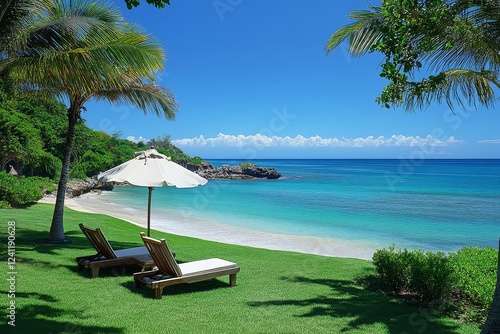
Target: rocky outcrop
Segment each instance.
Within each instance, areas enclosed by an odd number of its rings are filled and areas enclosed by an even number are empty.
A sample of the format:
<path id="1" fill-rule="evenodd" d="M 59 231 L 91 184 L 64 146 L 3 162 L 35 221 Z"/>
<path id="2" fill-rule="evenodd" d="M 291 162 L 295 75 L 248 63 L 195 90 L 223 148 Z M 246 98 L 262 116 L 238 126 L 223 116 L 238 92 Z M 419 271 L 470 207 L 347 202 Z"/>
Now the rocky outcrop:
<path id="1" fill-rule="evenodd" d="M 184 167 L 207 179 L 277 179 L 281 177 L 281 175 L 275 168 L 267 167 L 260 167 L 252 163 L 245 163 L 235 166 L 224 165 L 218 168 L 216 168 L 210 163 L 204 161 L 200 164 L 186 163 L 179 163 Z M 77 197 L 89 192 L 99 192 L 103 190 L 112 190 L 115 184 L 111 183 L 107 183 L 99 182 L 95 179 L 89 177 L 87 180 L 73 179 L 68 181 L 66 191 L 66 197 L 70 198 Z M 55 196 L 56 192 L 50 194 L 46 194 L 46 196 Z"/>
<path id="2" fill-rule="evenodd" d="M 89 192 L 98 192 L 104 190 L 112 190 L 114 186 L 112 183 L 107 183 L 99 182 L 91 178 L 86 179 L 88 180 L 76 179 L 72 179 L 68 181 L 66 188 L 66 197 L 69 198 L 77 197 Z M 47 196 L 56 196 L 57 190 L 51 194 L 44 194 Z"/>
<path id="3" fill-rule="evenodd" d="M 260 167 L 251 163 L 247 163 L 237 166 L 222 165 L 221 167 L 215 168 L 212 164 L 204 162 L 195 172 L 199 175 L 205 178 L 210 179 L 263 179 L 261 178 L 270 179 L 277 179 L 282 176 L 275 168 L 267 167 Z"/>

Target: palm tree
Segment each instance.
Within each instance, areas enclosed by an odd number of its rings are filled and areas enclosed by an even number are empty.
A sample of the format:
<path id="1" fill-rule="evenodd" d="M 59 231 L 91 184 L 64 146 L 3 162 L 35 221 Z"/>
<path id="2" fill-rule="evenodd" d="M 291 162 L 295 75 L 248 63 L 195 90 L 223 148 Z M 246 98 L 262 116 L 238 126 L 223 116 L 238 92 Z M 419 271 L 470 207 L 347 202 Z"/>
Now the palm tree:
<path id="1" fill-rule="evenodd" d="M 413 30 L 414 34 L 407 39 L 402 39 L 395 45 L 405 51 L 411 50 L 416 58 L 413 65 L 409 69 L 404 68 L 404 64 L 395 57 L 397 50 L 389 43 L 399 29 L 389 26 L 389 20 L 382 7 L 370 6 L 369 10 L 352 11 L 349 15 L 353 22 L 339 29 L 330 37 L 326 47 L 327 53 L 331 53 L 345 40 L 349 41 L 349 54 L 358 57 L 375 50 L 381 51 L 380 45 L 391 46 L 391 49 L 383 49 L 386 59 L 386 63 L 395 64 L 397 79 L 402 72 L 412 78 L 422 62 L 426 63 L 431 72 L 437 72 L 434 76 L 414 82 L 405 80 L 399 82 L 384 74 L 393 82 L 385 89 L 396 96 L 389 102 L 397 106 L 401 105 L 408 111 L 425 108 L 433 102 L 446 103 L 453 109 L 455 103 L 461 106 L 470 105 L 476 107 L 477 103 L 487 107 L 493 107 L 495 103 L 495 89 L 500 87 L 498 76 L 500 65 L 499 41 L 500 37 L 500 5 L 499 1 L 457 0 L 448 2 L 447 13 L 431 32 L 422 22 L 422 28 Z M 422 41 L 426 41 L 426 47 L 422 47 Z"/>
<path id="2" fill-rule="evenodd" d="M 448 2 L 450 14 L 448 21 L 443 20 L 436 27 L 442 30 L 429 33 L 424 28 L 400 45 L 404 47 L 416 47 L 417 61 L 426 62 L 430 70 L 437 72 L 442 79 L 434 88 L 419 92 L 415 91 L 416 83 L 408 82 L 400 87 L 400 99 L 391 101 L 396 105 L 402 104 L 406 110 L 422 109 L 434 101 L 440 102 L 445 101 L 451 109 L 455 102 L 462 106 L 469 105 L 476 106 L 476 101 L 487 107 L 493 107 L 496 102 L 494 88 L 500 88 L 498 76 L 500 69 L 500 1 L 480 0 L 457 0 Z M 343 41 L 348 40 L 350 53 L 354 56 L 362 56 L 375 49 L 377 45 L 397 29 L 387 29 L 386 17 L 381 7 L 371 6 L 369 10 L 351 11 L 350 16 L 353 22 L 337 30 L 330 38 L 326 46 L 327 53 L 333 52 Z M 486 322 L 482 330 L 481 334 L 500 334 L 500 245 L 497 281 L 492 305 Z M 413 66 L 407 71 L 402 64 L 396 62 L 398 72 L 412 72 Z M 424 50 L 418 48 L 419 42 L 425 39 L 429 43 Z M 393 61 L 394 49 L 385 54 L 386 60 Z"/>
<path id="3" fill-rule="evenodd" d="M 56 202 L 49 236 L 49 240 L 56 242 L 65 242 L 63 219 L 65 194 L 68 177 L 76 124 L 81 117 L 81 111 L 86 109 L 84 104 L 91 99 L 104 100 L 118 104 L 129 104 L 146 112 L 172 119 L 176 116 L 177 105 L 171 93 L 165 88 L 155 83 L 157 71 L 163 69 L 164 53 L 160 45 L 133 25 L 127 24 L 120 14 L 108 4 L 82 0 L 65 1 L 61 0 L 42 0 L 37 12 L 26 15 L 22 25 L 16 34 L 25 38 L 12 39 L 8 55 L 0 61 L 0 74 L 7 75 L 13 82 L 18 83 L 22 90 L 46 94 L 60 98 L 67 103 L 68 128 L 61 176 L 59 181 Z"/>

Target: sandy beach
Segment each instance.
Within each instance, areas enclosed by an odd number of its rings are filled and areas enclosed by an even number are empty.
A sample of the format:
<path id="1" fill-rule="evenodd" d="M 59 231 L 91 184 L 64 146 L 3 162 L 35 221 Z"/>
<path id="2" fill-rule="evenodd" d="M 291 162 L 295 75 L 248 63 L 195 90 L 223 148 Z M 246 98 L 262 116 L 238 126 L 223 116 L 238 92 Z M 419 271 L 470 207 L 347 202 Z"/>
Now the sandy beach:
<path id="1" fill-rule="evenodd" d="M 370 260 L 375 250 L 363 245 L 354 245 L 340 240 L 271 233 L 226 225 L 206 220 L 174 219 L 157 221 L 152 217 L 151 224 L 151 229 L 168 233 L 231 244 L 276 250 L 290 251 L 327 256 L 364 259 Z M 65 200 L 65 206 L 77 211 L 103 214 L 121 219 L 130 223 L 143 227 L 147 225 L 147 216 L 146 207 L 143 211 L 131 210 L 106 201 L 106 196 L 95 193 L 90 193 L 77 197 Z M 55 197 L 47 196 L 38 201 L 42 203 L 55 204 Z M 150 233 L 154 238 L 154 232 Z"/>

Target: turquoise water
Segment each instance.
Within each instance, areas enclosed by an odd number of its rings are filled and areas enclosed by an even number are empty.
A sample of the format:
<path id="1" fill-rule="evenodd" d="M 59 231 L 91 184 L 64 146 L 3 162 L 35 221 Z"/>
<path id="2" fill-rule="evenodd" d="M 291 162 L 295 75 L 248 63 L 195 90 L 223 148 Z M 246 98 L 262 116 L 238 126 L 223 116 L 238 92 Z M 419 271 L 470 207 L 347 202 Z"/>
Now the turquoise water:
<path id="1" fill-rule="evenodd" d="M 152 221 L 161 224 L 162 217 L 179 217 L 208 220 L 227 225 L 275 233 L 304 236 L 339 239 L 349 243 L 363 243 L 374 248 L 386 247 L 394 244 L 401 248 L 449 251 L 454 251 L 465 245 L 497 247 L 500 234 L 500 160 L 435 160 L 415 161 L 393 160 L 254 160 L 259 166 L 274 167 L 283 175 L 279 180 L 210 180 L 206 186 L 189 189 L 178 189 L 171 187 L 156 188 L 153 193 Z M 113 202 L 130 210 L 147 207 L 147 189 L 128 186 L 115 188 L 113 192 Z M 240 164 L 240 160 L 210 160 L 215 166 Z"/>

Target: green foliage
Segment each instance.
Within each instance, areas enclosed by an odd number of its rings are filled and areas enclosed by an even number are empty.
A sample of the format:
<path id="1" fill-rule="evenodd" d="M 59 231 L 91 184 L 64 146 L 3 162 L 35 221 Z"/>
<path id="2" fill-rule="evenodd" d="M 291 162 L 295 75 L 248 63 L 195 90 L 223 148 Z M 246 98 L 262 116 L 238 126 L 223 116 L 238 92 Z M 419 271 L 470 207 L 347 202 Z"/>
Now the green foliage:
<path id="1" fill-rule="evenodd" d="M 376 251 L 373 257 L 373 262 L 377 273 L 376 282 L 370 281 L 371 286 L 398 295 L 412 295 L 419 298 L 423 303 L 446 312 L 461 320 L 478 323 L 483 323 L 486 317 L 492 301 L 496 282 L 496 273 L 498 257 L 497 250 L 491 247 L 487 248 L 465 247 L 455 253 L 447 255 L 441 252 L 425 252 L 421 250 L 412 251 L 396 249 L 394 245 L 386 249 L 381 249 Z"/>
<path id="2" fill-rule="evenodd" d="M 80 123 L 76 128 L 77 132 L 72 156 L 72 164 L 70 172 L 70 177 L 84 179 L 91 176 L 96 175 L 100 172 L 111 168 L 116 159 L 111 145 L 119 143 L 111 138 L 109 135 L 101 131 L 93 130 Z M 126 160 L 130 159 L 133 156 L 129 156 Z"/>
<path id="3" fill-rule="evenodd" d="M 170 0 L 147 0 L 145 1 L 149 4 L 153 4 L 155 7 L 160 8 L 164 8 L 166 3 L 166 5 L 170 5 Z M 131 9 L 140 5 L 140 0 L 125 0 L 125 2 L 127 6 L 128 9 Z"/>
<path id="4" fill-rule="evenodd" d="M 452 269 L 448 263 L 449 261 L 448 257 L 442 252 L 424 252 L 420 250 L 410 252 L 410 266 L 411 270 L 410 279 L 410 289 L 422 298 L 426 302 L 430 302 L 442 299 L 449 288 L 450 277 L 452 273 Z"/>
<path id="5" fill-rule="evenodd" d="M 409 265 L 410 251 L 400 249 L 396 250 L 394 245 L 387 249 L 381 249 L 376 251 L 373 256 L 373 263 L 380 278 L 380 281 L 384 289 L 393 293 L 400 293 L 409 289 L 411 277 L 411 269 Z"/>
<path id="6" fill-rule="evenodd" d="M 173 144 L 171 142 L 170 135 L 166 135 L 153 139 L 151 139 L 148 143 L 149 146 L 154 146 L 156 150 L 160 149 L 164 149 L 167 150 L 172 148 L 173 146 Z"/>
<path id="7" fill-rule="evenodd" d="M 64 132 L 59 125 L 65 121 L 64 108 L 53 99 L 29 99 L 17 101 L 8 99 L 0 102 L 0 128 L 2 135 L 0 139 L 0 167 L 4 168 L 10 164 L 20 168 L 25 174 L 42 176 L 54 178 L 59 175 L 61 168 L 61 160 L 56 156 L 61 155 Z"/>
<path id="8" fill-rule="evenodd" d="M 0 200 L 0 209 L 10 209 L 11 207 L 10 203 L 6 201 L 2 200 Z"/>
<path id="9" fill-rule="evenodd" d="M 41 189 L 43 193 L 50 193 L 56 190 L 57 188 L 56 184 L 50 179 L 46 177 L 31 177 L 30 179 L 31 181 L 36 183 Z"/>
<path id="10" fill-rule="evenodd" d="M 422 67 L 421 54 L 434 50 L 437 38 L 446 33 L 444 27 L 448 26 L 450 22 L 454 22 L 454 16 L 445 1 L 414 1 L 384 0 L 381 7 L 384 20 L 379 21 L 382 36 L 376 44 L 372 46 L 372 51 L 379 51 L 385 55 L 385 59 L 380 76 L 387 79 L 391 82 L 383 91 L 377 102 L 388 108 L 390 104 L 401 105 L 405 100 L 405 96 L 410 90 L 412 95 L 421 96 L 424 92 L 436 90 L 439 85 L 443 84 L 445 79 L 444 75 L 432 76 L 419 82 L 411 82 L 408 75 Z"/>
<path id="11" fill-rule="evenodd" d="M 491 247 L 485 248 L 465 247 L 450 256 L 451 266 L 453 270 L 452 282 L 455 295 L 454 302 L 456 308 L 455 315 L 462 320 L 483 323 L 485 320 L 493 298 L 496 280 L 496 273 L 498 261 L 498 251 Z"/>
<path id="12" fill-rule="evenodd" d="M 0 141 L 0 169 L 7 169 L 9 165 L 13 165 L 22 175 L 47 177 L 53 179 L 58 179 L 61 174 L 68 120 L 65 106 L 52 98 L 38 97 L 26 97 L 14 99 L 15 94 L 7 92 L 13 87 L 8 86 L 7 82 L 0 80 L 0 130 L 2 134 Z M 86 126 L 85 121 L 81 118 L 75 128 L 76 134 L 72 151 L 70 170 L 70 177 L 85 179 L 122 163 L 134 157 L 134 152 L 147 149 L 151 145 L 157 146 L 160 152 L 172 157 L 172 161 L 200 164 L 203 160 L 199 157 L 191 158 L 170 142 L 170 136 L 165 135 L 149 142 L 136 144 L 130 141 L 118 138 L 119 134 L 111 136 L 101 131 L 92 130 Z"/>
<path id="13" fill-rule="evenodd" d="M 0 107 L 0 131 L 2 135 L 0 138 L 0 161 L 2 167 L 8 163 L 32 164 L 36 165 L 39 155 L 43 152 L 40 137 L 40 132 L 30 122 L 27 116 L 13 110 L 7 110 Z"/>
<path id="14" fill-rule="evenodd" d="M 255 166 L 253 163 L 249 162 L 241 162 L 239 166 L 243 169 L 247 168 L 251 168 Z"/>
<path id="15" fill-rule="evenodd" d="M 44 176 L 53 179 L 57 179 L 61 173 L 62 165 L 61 160 L 52 154 L 48 152 L 43 152 L 40 156 L 40 160 L 37 166 L 37 170 L 36 175 Z"/>
<path id="16" fill-rule="evenodd" d="M 176 163 L 189 162 L 196 164 L 201 164 L 202 160 L 203 161 L 200 157 L 196 157 L 192 158 L 186 154 L 180 149 L 173 145 L 169 146 L 171 147 L 165 148 L 158 148 L 157 151 L 168 156 Z"/>
<path id="17" fill-rule="evenodd" d="M 445 103 L 452 109 L 455 105 L 476 107 L 477 103 L 489 108 L 495 106 L 495 89 L 500 87 L 498 76 L 500 69 L 499 39 L 500 35 L 499 22 L 500 2 L 496 0 L 473 1 L 467 0 L 448 1 L 444 0 L 381 0 L 381 6 L 369 5 L 370 11 L 352 10 L 349 15 L 354 21 L 337 30 L 330 38 L 326 48 L 329 54 L 344 41 L 349 40 L 349 53 L 355 56 L 361 56 L 369 52 L 379 52 L 384 56 L 380 76 L 386 78 L 389 82 L 375 101 L 388 108 L 403 106 L 408 111 L 427 108 L 432 102 Z M 425 64 L 427 72 L 421 71 Z"/>
<path id="18" fill-rule="evenodd" d="M 39 180 L 35 178 L 20 177 L 19 179 L 11 175 L 4 172 L 0 172 L 0 201 L 8 202 L 12 207 L 21 207 L 31 203 L 33 203 L 40 199 L 43 195 Z"/>
<path id="19" fill-rule="evenodd" d="M 198 165 L 200 165 L 203 161 L 203 159 L 201 157 L 197 156 L 193 157 L 192 157 L 190 161 L 195 164 Z"/>
<path id="20" fill-rule="evenodd" d="M 61 160 L 62 160 L 63 156 L 66 133 L 67 133 L 67 119 L 65 106 L 54 99 L 50 98 L 27 98 L 15 101 L 15 108 L 21 113 L 28 116 L 30 123 L 40 131 L 41 138 L 43 149 Z"/>

